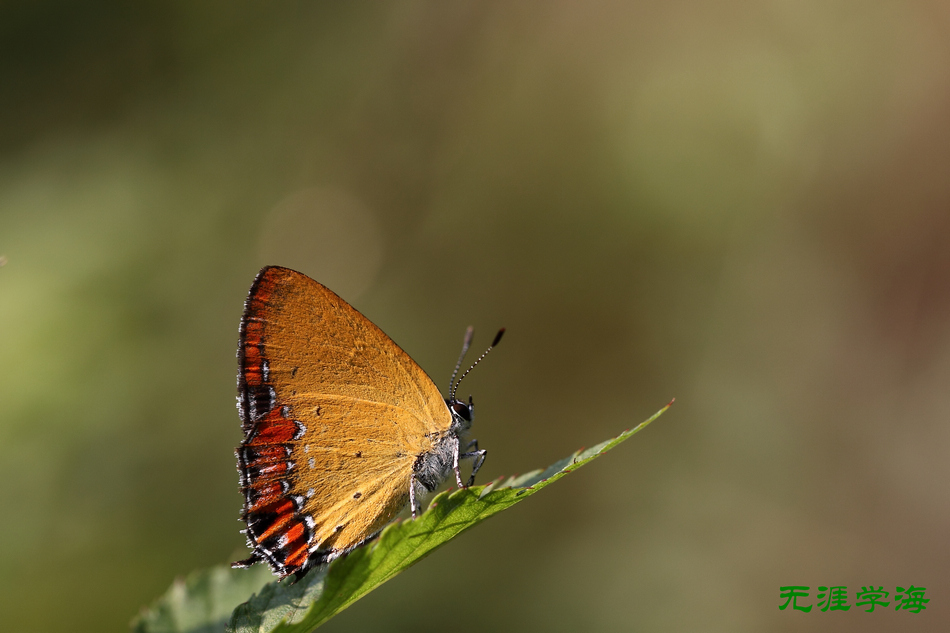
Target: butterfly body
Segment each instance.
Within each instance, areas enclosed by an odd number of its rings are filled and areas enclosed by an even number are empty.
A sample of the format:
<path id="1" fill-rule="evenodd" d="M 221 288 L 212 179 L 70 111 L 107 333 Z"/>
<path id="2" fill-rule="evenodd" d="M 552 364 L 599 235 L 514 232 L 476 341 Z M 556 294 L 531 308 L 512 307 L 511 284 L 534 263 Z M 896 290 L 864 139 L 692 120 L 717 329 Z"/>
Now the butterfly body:
<path id="1" fill-rule="evenodd" d="M 233 564 L 238 567 L 266 561 L 277 575 L 303 574 L 307 569 L 337 557 L 372 538 L 410 502 L 415 516 L 419 497 L 436 489 L 454 470 L 459 486 L 458 459 L 476 458 L 476 471 L 485 452 L 462 453 L 461 442 L 473 419 L 473 404 L 444 398 L 424 371 L 382 331 L 330 290 L 302 274 L 282 267 L 266 267 L 259 273 L 250 290 L 241 323 L 239 349 L 238 405 L 245 437 L 236 451 L 244 502 L 242 516 L 251 557 Z"/>

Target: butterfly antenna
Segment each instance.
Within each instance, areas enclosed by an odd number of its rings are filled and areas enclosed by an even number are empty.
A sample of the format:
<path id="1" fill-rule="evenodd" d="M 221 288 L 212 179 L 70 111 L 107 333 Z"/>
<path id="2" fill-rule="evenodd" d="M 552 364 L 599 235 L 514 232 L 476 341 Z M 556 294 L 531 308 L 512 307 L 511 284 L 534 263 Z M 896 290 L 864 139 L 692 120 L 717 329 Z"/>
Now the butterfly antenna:
<path id="1" fill-rule="evenodd" d="M 449 400 L 454 400 L 456 391 L 464 378 L 477 366 L 500 341 L 505 331 L 505 328 L 501 328 L 496 335 L 492 343 L 485 351 L 462 375 L 459 379 L 450 389 Z"/>
<path id="2" fill-rule="evenodd" d="M 450 399 L 455 396 L 453 387 L 455 380 L 465 356 L 472 342 L 474 330 L 473 326 L 469 326 L 466 331 L 463 342 L 463 346 L 456 365 L 451 377 L 449 390 L 450 394 Z"/>

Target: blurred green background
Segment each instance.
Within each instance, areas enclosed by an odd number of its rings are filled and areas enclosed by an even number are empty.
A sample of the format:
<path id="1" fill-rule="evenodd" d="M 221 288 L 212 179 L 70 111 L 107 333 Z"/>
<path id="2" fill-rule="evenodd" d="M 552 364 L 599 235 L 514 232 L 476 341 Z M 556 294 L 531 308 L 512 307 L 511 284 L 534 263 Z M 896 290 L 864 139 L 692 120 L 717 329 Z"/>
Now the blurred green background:
<path id="1" fill-rule="evenodd" d="M 835 631 L 948 630 L 950 493 L 950 10 L 944 1 L 778 1 L 269 3 L 15 0 L 0 4 L 0 453 L 0 609 L 3 631 L 119 631 L 178 575 L 244 555 L 233 448 L 242 436 L 234 407 L 237 329 L 247 288 L 262 264 L 293 266 L 336 290 L 400 343 L 444 388 L 467 324 L 481 348 L 502 324 L 509 332 L 498 351 L 465 382 L 479 406 L 474 435 L 489 452 L 481 481 L 542 466 L 638 423 L 675 396 L 678 403 L 656 425 L 596 463 L 452 543 L 329 622 L 325 631 Z M 859 586 L 925 586 L 931 602 L 926 612 L 779 612 L 781 585 L 836 586 Z"/>

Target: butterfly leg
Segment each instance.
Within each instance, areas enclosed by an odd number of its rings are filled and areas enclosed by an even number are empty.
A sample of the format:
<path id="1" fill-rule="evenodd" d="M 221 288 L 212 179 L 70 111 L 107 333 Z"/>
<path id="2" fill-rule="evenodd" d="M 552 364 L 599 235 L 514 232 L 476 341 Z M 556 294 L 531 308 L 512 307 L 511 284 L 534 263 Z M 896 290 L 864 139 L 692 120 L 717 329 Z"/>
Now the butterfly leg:
<path id="1" fill-rule="evenodd" d="M 410 475 L 409 486 L 410 505 L 412 518 L 415 519 L 417 515 L 417 508 L 415 490 L 417 483 L 416 475 L 414 473 Z"/>
<path id="2" fill-rule="evenodd" d="M 458 439 L 455 443 L 453 453 L 453 468 L 456 478 L 457 485 L 460 489 L 469 487 L 474 484 L 475 476 L 482 465 L 487 454 L 487 449 L 478 450 L 478 444 L 477 439 L 472 439 L 466 446 L 466 451 L 474 446 L 475 450 L 470 452 L 460 453 Z M 473 467 L 471 475 L 466 485 L 462 484 L 461 476 L 459 466 L 459 460 L 468 458 L 474 460 Z"/>
<path id="3" fill-rule="evenodd" d="M 457 438 L 454 438 L 453 455 L 453 468 L 458 488 L 460 489 L 464 487 L 462 483 L 459 465 L 459 462 L 461 457 L 459 447 L 459 442 Z"/>
<path id="4" fill-rule="evenodd" d="M 481 467 L 485 460 L 487 453 L 486 449 L 463 453 L 464 454 L 459 455 L 459 459 L 470 458 L 474 460 L 473 465 L 472 472 L 466 487 L 472 486 L 474 483 L 476 474 Z"/>

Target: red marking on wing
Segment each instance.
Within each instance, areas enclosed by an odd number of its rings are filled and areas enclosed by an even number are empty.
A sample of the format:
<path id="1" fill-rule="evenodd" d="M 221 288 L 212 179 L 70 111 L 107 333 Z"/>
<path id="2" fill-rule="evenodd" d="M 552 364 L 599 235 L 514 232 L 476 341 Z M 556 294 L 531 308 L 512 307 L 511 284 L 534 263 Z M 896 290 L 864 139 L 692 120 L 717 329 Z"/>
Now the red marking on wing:
<path id="1" fill-rule="evenodd" d="M 287 462 L 281 462 L 262 467 L 258 469 L 255 479 L 260 480 L 280 479 L 289 471 Z"/>
<path id="2" fill-rule="evenodd" d="M 250 424 L 251 420 L 246 419 L 249 400 L 266 401 L 266 393 L 264 375 L 264 336 L 265 324 L 272 309 L 271 300 L 277 286 L 277 275 L 270 269 L 264 269 L 255 281 L 245 305 L 245 310 L 241 324 L 241 336 L 239 349 L 240 365 L 239 373 L 241 380 L 240 388 L 244 402 L 242 409 L 245 424 Z"/>
<path id="3" fill-rule="evenodd" d="M 241 325 L 241 337 L 239 349 L 239 385 L 240 407 L 245 437 L 238 451 L 239 466 L 244 484 L 245 501 L 244 516 L 248 526 L 247 535 L 255 547 L 266 547 L 267 558 L 276 572 L 283 576 L 293 573 L 306 565 L 310 556 L 307 544 L 307 528 L 297 513 L 296 505 L 286 491 L 288 478 L 292 467 L 288 453 L 300 428 L 289 409 L 275 402 L 274 386 L 266 374 L 268 325 L 274 317 L 285 270 L 265 267 L 255 280 L 246 303 Z"/>
<path id="4" fill-rule="evenodd" d="M 280 482 L 264 482 L 254 482 L 249 487 L 257 495 L 258 499 L 271 496 L 279 496 L 283 494 L 283 490 Z"/>
<path id="5" fill-rule="evenodd" d="M 264 481 L 262 482 L 256 482 L 251 486 L 256 496 L 254 502 L 249 504 L 247 508 L 248 513 L 258 512 L 280 500 L 284 493 L 280 482 L 272 481 Z"/>
<path id="6" fill-rule="evenodd" d="M 284 562 L 285 566 L 290 569 L 298 568 L 302 566 L 306 563 L 309 554 L 306 542 L 302 542 L 299 546 L 289 554 Z"/>
<path id="7" fill-rule="evenodd" d="M 304 524 L 299 521 L 287 528 L 284 534 L 289 542 L 293 542 L 304 537 L 305 533 Z"/>
<path id="8" fill-rule="evenodd" d="M 247 442 L 245 446 L 259 446 L 273 444 L 284 444 L 292 441 L 297 430 L 297 425 L 294 421 L 283 417 L 282 408 L 279 404 L 265 416 L 255 422 L 253 437 Z"/>
<path id="9" fill-rule="evenodd" d="M 244 376 L 246 382 L 249 387 L 260 387 L 263 382 L 263 374 L 259 359 L 259 354 L 247 353 L 245 358 L 249 364 L 245 369 Z M 249 348 L 248 353 L 252 350 L 257 350 L 257 348 Z"/>
<path id="10" fill-rule="evenodd" d="M 280 514 L 268 528 L 262 533 L 257 536 L 258 542 L 266 540 L 266 539 L 276 535 L 283 530 L 287 523 L 293 519 L 293 505 L 288 501 L 291 511 Z"/>
<path id="11" fill-rule="evenodd" d="M 262 507 L 259 513 L 279 514 L 292 513 L 294 509 L 292 500 L 285 498 L 279 498 L 279 499 L 268 505 Z"/>
<path id="12" fill-rule="evenodd" d="M 266 445 L 258 447 L 253 450 L 254 459 L 248 462 L 247 466 L 263 466 L 269 464 L 286 460 L 287 456 L 287 451 L 284 446 L 276 445 Z"/>

